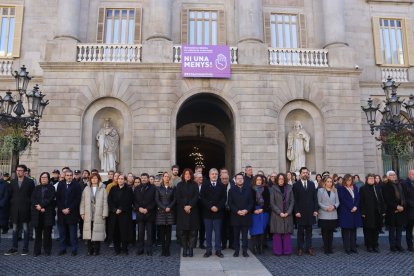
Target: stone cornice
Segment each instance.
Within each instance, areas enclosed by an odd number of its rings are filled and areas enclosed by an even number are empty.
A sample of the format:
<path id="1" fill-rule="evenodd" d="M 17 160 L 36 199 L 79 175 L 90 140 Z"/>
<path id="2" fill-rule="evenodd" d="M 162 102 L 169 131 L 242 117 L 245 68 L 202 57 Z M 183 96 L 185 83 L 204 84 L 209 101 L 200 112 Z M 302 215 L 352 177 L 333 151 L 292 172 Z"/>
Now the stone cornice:
<path id="1" fill-rule="evenodd" d="M 375 2 L 379 3 L 383 3 L 398 4 L 403 4 L 410 5 L 414 3 L 414 0 L 366 0 L 367 3 L 375 3 Z"/>
<path id="2" fill-rule="evenodd" d="M 106 71 L 117 72 L 131 72 L 135 70 L 143 70 L 148 72 L 181 73 L 181 64 L 175 63 L 96 63 L 63 62 L 62 62 L 40 62 L 41 68 L 46 72 L 83 72 L 87 71 L 98 72 Z M 232 65 L 232 73 L 243 73 L 247 74 L 268 73 L 290 74 L 295 73 L 319 75 L 344 75 L 359 76 L 362 71 L 349 68 L 311 67 L 283 66 L 261 65 L 244 65 L 238 64 L 236 65 Z"/>

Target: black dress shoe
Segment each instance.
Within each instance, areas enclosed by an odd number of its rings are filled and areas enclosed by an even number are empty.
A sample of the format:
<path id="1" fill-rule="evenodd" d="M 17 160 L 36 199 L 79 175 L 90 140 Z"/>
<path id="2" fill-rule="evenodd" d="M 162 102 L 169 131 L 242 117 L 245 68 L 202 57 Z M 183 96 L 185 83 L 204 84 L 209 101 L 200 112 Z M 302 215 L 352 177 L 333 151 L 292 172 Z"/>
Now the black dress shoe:
<path id="1" fill-rule="evenodd" d="M 397 252 L 397 248 L 395 247 L 390 247 L 390 251 L 393 252 Z"/>
<path id="2" fill-rule="evenodd" d="M 404 252 L 405 251 L 401 246 L 397 246 L 397 250 L 400 252 Z"/>
<path id="3" fill-rule="evenodd" d="M 61 256 L 66 254 L 66 251 L 59 251 L 58 256 Z"/>
<path id="4" fill-rule="evenodd" d="M 52 254 L 49 252 L 45 252 L 44 255 L 46 256 L 50 256 Z"/>
<path id="5" fill-rule="evenodd" d="M 144 250 L 139 250 L 139 252 L 138 250 L 136 254 L 139 255 L 143 255 L 144 254 Z"/>
<path id="6" fill-rule="evenodd" d="M 147 254 L 147 256 L 152 256 L 154 254 L 150 251 L 148 251 Z"/>
<path id="7" fill-rule="evenodd" d="M 205 245 L 203 244 L 202 244 L 198 247 L 201 249 L 206 249 Z"/>
<path id="8" fill-rule="evenodd" d="M 351 254 L 351 251 L 349 250 L 345 250 L 345 253 L 349 255 Z"/>
<path id="9" fill-rule="evenodd" d="M 188 256 L 187 249 L 188 248 L 183 248 L 182 256 L 185 257 L 187 257 Z"/>
<path id="10" fill-rule="evenodd" d="M 412 247 L 408 247 L 407 250 L 411 252 L 413 252 L 414 250 L 414 248 Z"/>
<path id="11" fill-rule="evenodd" d="M 233 255 L 233 257 L 239 257 L 239 251 L 235 251 Z"/>
<path id="12" fill-rule="evenodd" d="M 215 255 L 220 258 L 223 258 L 224 256 L 221 251 L 216 251 Z"/>
<path id="13" fill-rule="evenodd" d="M 373 252 L 378 253 L 379 253 L 379 251 L 378 247 L 374 247 L 373 250 Z"/>
<path id="14" fill-rule="evenodd" d="M 368 252 L 372 253 L 373 251 L 373 249 L 369 247 L 367 247 L 367 252 Z"/>
<path id="15" fill-rule="evenodd" d="M 242 255 L 244 256 L 242 257 L 249 257 L 249 253 L 248 255 L 247 251 L 243 251 Z"/>
<path id="16" fill-rule="evenodd" d="M 39 253 L 34 253 L 33 256 L 35 257 L 37 257 L 41 254 Z"/>
<path id="17" fill-rule="evenodd" d="M 188 249 L 188 255 L 187 253 L 188 257 L 193 257 L 194 256 L 193 252 L 193 248 L 189 248 L 191 249 Z"/>
<path id="18" fill-rule="evenodd" d="M 351 249 L 351 253 L 359 254 L 357 253 L 359 252 L 355 249 Z"/>
<path id="19" fill-rule="evenodd" d="M 206 258 L 211 256 L 212 254 L 212 252 L 210 251 L 206 251 L 204 255 L 202 256 Z"/>
<path id="20" fill-rule="evenodd" d="M 75 252 L 74 250 L 71 254 L 71 256 L 76 256 L 77 254 L 76 250 Z"/>

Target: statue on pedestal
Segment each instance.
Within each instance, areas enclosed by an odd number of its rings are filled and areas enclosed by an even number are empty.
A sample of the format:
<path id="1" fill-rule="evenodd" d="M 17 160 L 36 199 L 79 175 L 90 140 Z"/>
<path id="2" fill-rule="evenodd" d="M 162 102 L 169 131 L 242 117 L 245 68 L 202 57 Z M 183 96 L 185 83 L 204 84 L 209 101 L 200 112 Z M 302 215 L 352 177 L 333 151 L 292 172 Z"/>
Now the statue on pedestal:
<path id="1" fill-rule="evenodd" d="M 300 121 L 295 121 L 294 123 L 293 130 L 289 132 L 287 140 L 288 145 L 287 148 L 287 159 L 291 162 L 290 167 L 290 171 L 295 172 L 299 171 L 301 167 L 304 167 L 306 162 L 306 152 L 309 152 L 310 135 L 304 130 Z"/>
<path id="2" fill-rule="evenodd" d="M 99 151 L 99 157 L 101 164 L 101 170 L 105 172 L 112 170 L 116 171 L 116 167 L 119 162 L 119 143 L 120 139 L 117 130 L 111 126 L 110 122 L 110 118 L 105 119 L 104 127 L 100 129 L 96 136 L 97 144 Z"/>

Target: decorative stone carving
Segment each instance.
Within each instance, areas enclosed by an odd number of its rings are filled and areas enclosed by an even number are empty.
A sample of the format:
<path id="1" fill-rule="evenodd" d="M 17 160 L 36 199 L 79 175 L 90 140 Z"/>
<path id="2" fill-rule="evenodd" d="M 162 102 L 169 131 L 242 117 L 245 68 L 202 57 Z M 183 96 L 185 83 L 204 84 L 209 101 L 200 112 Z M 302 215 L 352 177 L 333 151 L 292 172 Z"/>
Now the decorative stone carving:
<path id="1" fill-rule="evenodd" d="M 301 121 L 294 121 L 293 130 L 289 132 L 287 140 L 288 145 L 287 148 L 287 158 L 291 163 L 290 167 L 290 171 L 295 172 L 299 171 L 301 167 L 305 166 L 306 160 L 306 153 L 309 152 L 310 136 L 303 128 Z"/>
<path id="2" fill-rule="evenodd" d="M 116 170 L 116 167 L 119 162 L 119 144 L 120 138 L 118 132 L 115 128 L 111 126 L 110 122 L 110 118 L 105 119 L 104 127 L 100 129 L 96 136 L 97 144 L 99 151 L 99 159 L 101 163 L 101 171 L 107 172 L 110 170 Z"/>

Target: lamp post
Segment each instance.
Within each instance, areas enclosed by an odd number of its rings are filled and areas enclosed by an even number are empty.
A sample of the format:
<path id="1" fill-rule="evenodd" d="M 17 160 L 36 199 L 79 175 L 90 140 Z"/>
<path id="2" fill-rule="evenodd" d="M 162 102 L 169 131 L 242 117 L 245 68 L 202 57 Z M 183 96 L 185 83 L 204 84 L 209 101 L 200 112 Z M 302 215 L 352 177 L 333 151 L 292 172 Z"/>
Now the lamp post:
<path id="1" fill-rule="evenodd" d="M 38 142 L 40 133 L 39 126 L 40 119 L 42 118 L 45 107 L 49 104 L 49 101 L 43 99 L 45 95 L 41 92 L 39 87 L 37 84 L 27 93 L 27 88 L 31 78 L 24 64 L 20 69 L 20 71 L 16 71 L 11 75 L 15 78 L 16 84 L 16 90 L 17 94 L 14 98 L 12 91 L 8 90 L 2 98 L 0 95 L 0 124 L 3 128 L 8 126 L 14 130 L 22 130 L 26 139 L 31 142 Z M 13 148 L 12 151 L 12 169 L 19 163 L 19 149 Z M 25 98 L 26 96 L 27 110 L 25 109 L 24 104 Z"/>
<path id="2" fill-rule="evenodd" d="M 380 131 L 380 135 L 386 137 L 391 134 L 399 133 L 402 131 L 414 131 L 414 96 L 410 95 L 408 102 L 401 101 L 399 96 L 397 96 L 397 90 L 400 84 L 397 85 L 389 75 L 386 82 L 383 82 L 382 88 L 386 97 L 384 107 L 380 111 L 380 105 L 374 106 L 371 98 L 368 99 L 368 104 L 366 107 L 360 106 L 365 113 L 367 118 L 367 122 L 370 127 L 371 133 L 373 136 L 375 131 Z M 392 168 L 399 176 L 399 165 L 398 156 L 394 151 L 396 149 L 391 149 Z M 401 119 L 401 108 L 404 107 L 408 116 L 408 122 L 403 122 Z M 382 115 L 382 119 L 377 125 L 376 116 L 378 110 Z M 383 144 L 387 142 L 382 140 Z"/>

